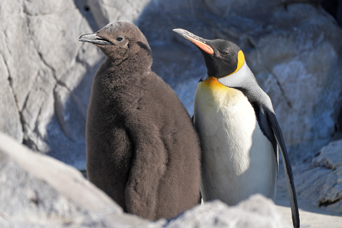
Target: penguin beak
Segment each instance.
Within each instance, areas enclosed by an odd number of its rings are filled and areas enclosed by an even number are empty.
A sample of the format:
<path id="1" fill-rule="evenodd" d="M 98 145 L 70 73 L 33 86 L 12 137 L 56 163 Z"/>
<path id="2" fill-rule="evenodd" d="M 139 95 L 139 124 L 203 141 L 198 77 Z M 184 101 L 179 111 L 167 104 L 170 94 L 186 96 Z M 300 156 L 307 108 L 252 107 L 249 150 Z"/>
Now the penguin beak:
<path id="1" fill-rule="evenodd" d="M 200 49 L 205 52 L 211 55 L 213 55 L 214 54 L 214 50 L 209 46 L 205 40 L 205 39 L 202 38 L 193 34 L 188 31 L 183 29 L 177 28 L 178 29 L 173 29 L 174 32 L 180 35 L 190 41 Z"/>
<path id="2" fill-rule="evenodd" d="M 84 34 L 79 37 L 79 41 L 83 42 L 87 42 L 97 45 L 113 45 L 113 43 L 97 35 L 95 34 L 97 33 L 93 33 L 89 34 Z"/>

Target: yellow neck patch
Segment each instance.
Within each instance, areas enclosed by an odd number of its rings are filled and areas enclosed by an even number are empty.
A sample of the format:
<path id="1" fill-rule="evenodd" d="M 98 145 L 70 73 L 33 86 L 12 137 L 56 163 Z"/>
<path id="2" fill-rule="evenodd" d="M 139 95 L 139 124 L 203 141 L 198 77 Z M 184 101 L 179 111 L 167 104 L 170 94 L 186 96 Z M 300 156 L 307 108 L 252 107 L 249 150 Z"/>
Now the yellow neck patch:
<path id="1" fill-rule="evenodd" d="M 235 71 L 228 75 L 227 76 L 231 75 L 238 71 L 243 65 L 245 61 L 245 58 L 243 53 L 241 49 L 238 53 L 238 62 L 237 67 Z"/>
<path id="2" fill-rule="evenodd" d="M 205 106 L 201 106 L 206 110 L 212 109 L 216 112 L 223 106 L 227 103 L 228 100 L 232 100 L 232 102 L 236 98 L 238 98 L 237 93 L 238 90 L 228 87 L 224 85 L 219 82 L 218 81 L 216 77 L 209 77 L 208 79 L 201 83 L 199 83 L 196 92 L 195 101 L 199 102 Z"/>

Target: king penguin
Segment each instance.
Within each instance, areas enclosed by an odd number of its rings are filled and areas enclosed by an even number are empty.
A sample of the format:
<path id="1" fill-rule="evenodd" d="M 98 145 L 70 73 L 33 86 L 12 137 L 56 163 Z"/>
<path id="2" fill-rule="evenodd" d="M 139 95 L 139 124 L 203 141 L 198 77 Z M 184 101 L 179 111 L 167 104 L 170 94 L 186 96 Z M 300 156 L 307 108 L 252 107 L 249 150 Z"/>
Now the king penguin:
<path id="1" fill-rule="evenodd" d="M 230 205 L 234 205 L 254 194 L 259 193 L 274 200 L 276 192 L 276 183 L 279 164 L 278 155 L 278 147 L 280 149 L 284 164 L 292 213 L 293 227 L 299 227 L 300 223 L 296 195 L 291 166 L 289 160 L 281 129 L 278 123 L 270 98 L 259 86 L 253 74 L 247 65 L 243 51 L 235 44 L 225 40 L 210 40 L 204 39 L 182 29 L 172 30 L 192 42 L 201 52 L 204 58 L 207 69 L 207 76 L 202 78 L 198 84 L 195 96 L 193 121 L 200 137 L 202 152 L 202 177 L 201 192 L 204 201 L 216 199 L 220 199 Z"/>
<path id="2" fill-rule="evenodd" d="M 106 58 L 98 70 L 93 80 L 90 101 L 87 113 L 86 128 L 86 146 L 87 162 L 86 167 L 89 180 L 111 197 L 127 212 L 152 220 L 156 220 L 160 218 L 172 218 L 197 204 L 200 196 L 200 158 L 201 154 L 199 139 L 189 115 L 174 91 L 158 76 L 151 69 L 152 62 L 151 49 L 145 37 L 137 26 L 129 22 L 119 21 L 107 25 L 95 33 L 81 35 L 79 41 L 92 43 L 96 46 L 105 54 Z"/>

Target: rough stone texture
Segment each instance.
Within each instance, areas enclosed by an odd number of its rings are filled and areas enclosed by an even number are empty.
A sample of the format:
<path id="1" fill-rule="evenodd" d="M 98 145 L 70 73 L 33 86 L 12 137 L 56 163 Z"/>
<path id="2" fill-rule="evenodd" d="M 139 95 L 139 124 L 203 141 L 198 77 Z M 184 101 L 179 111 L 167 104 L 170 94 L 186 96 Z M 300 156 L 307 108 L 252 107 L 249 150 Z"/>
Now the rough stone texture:
<path id="1" fill-rule="evenodd" d="M 121 208 L 104 193 L 84 178 L 79 171 L 53 158 L 35 153 L 21 145 L 2 133 L 0 134 L 0 227 L 160 227 L 165 221 L 161 220 L 156 223 L 151 223 L 145 220 L 132 215 L 124 214 Z"/>
<path id="2" fill-rule="evenodd" d="M 203 228 L 210 227 L 248 228 L 272 228 L 291 227 L 291 221 L 284 221 L 278 213 L 273 202 L 260 195 L 255 195 L 233 207 L 229 207 L 225 204 L 218 200 L 217 200 L 200 205 L 182 214 L 174 220 L 171 220 L 166 227 L 168 228 L 189 227 Z"/>
<path id="3" fill-rule="evenodd" d="M 0 129 L 35 150 L 48 154 L 80 169 L 85 169 L 85 157 L 84 128 L 92 78 L 103 55 L 92 45 L 85 45 L 78 41 L 79 35 L 92 31 L 88 23 L 91 19 L 91 14 L 78 9 L 72 0 L 48 1 L 5 0 L 0 2 L 0 96 L 0 112 L 1 116 Z M 88 21 L 83 17 L 87 16 Z"/>
<path id="4" fill-rule="evenodd" d="M 286 227 L 272 201 L 267 199 L 260 195 L 256 195 L 234 207 L 228 207 L 224 203 L 217 201 L 200 205 L 188 211 L 166 224 L 166 220 L 162 219 L 155 222 L 150 222 L 136 216 L 123 213 L 122 209 L 106 195 L 83 177 L 76 169 L 48 156 L 35 153 L 4 134 L 0 132 L 0 227 L 4 228 L 23 227 L 69 227 L 73 228 L 84 227 L 142 227 L 146 228 L 179 227 L 239 227 L 243 228 L 254 227 Z"/>
<path id="5" fill-rule="evenodd" d="M 12 89 L 10 85 L 11 81 L 10 81 L 8 69 L 4 61 L 2 56 L 0 54 L 0 99 L 0 114 L 1 118 L 0 125 L 0 129 L 13 137 L 18 141 L 22 141 L 23 136 L 22 127 L 18 110 L 15 99 L 14 98 Z"/>
<path id="6" fill-rule="evenodd" d="M 123 20 L 134 22 L 138 17 L 146 5 L 150 0 L 130 0 L 120 1 L 106 0 L 94 1 L 90 0 L 88 3 L 90 7 L 92 13 L 99 28 L 101 28 L 107 24 L 114 21 Z"/>
<path id="7" fill-rule="evenodd" d="M 322 148 L 319 155 L 313 159 L 311 165 L 306 164 L 298 166 L 294 170 L 294 177 L 297 193 L 301 197 L 315 206 L 322 207 L 329 211 L 342 214 L 342 140 L 332 142 L 327 146 Z M 282 185 L 286 189 L 286 183 L 285 179 L 281 179 Z"/>
<path id="8" fill-rule="evenodd" d="M 332 170 L 335 170 L 342 166 L 342 140 L 337 140 L 339 141 L 334 141 L 328 144 L 327 146 L 323 147 L 319 153 L 319 155 L 312 160 L 312 165 L 316 167 L 325 167 Z"/>

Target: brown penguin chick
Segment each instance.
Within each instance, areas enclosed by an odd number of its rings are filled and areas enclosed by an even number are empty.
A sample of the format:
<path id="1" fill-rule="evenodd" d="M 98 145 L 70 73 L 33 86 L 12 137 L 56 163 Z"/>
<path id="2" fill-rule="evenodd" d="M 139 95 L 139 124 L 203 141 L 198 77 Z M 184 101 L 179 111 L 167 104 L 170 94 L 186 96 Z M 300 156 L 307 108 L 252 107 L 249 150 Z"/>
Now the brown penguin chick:
<path id="1" fill-rule="evenodd" d="M 171 218 L 192 207 L 198 203 L 200 188 L 200 151 L 199 140 L 188 113 L 175 93 L 161 78 L 151 71 L 152 60 L 150 47 L 145 37 L 134 23 L 120 21 L 107 25 L 96 33 L 82 35 L 79 40 L 97 45 L 107 57 L 98 70 L 93 80 L 91 97 L 87 115 L 86 135 L 87 157 L 87 169 L 89 180 L 115 200 L 125 211 L 148 219 Z"/>

